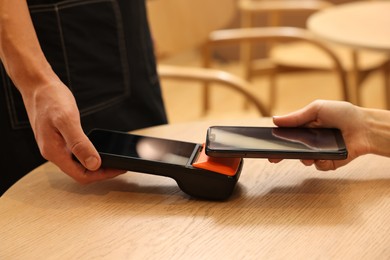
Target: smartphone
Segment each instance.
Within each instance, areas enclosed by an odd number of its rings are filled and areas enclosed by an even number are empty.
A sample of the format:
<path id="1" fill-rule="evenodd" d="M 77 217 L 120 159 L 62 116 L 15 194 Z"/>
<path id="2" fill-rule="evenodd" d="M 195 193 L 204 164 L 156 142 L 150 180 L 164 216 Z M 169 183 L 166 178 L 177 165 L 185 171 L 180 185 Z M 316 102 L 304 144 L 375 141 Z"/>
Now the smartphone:
<path id="1" fill-rule="evenodd" d="M 303 159 L 326 160 L 341 160 L 347 158 L 348 153 L 340 130 L 332 128 L 299 128 L 265 127 L 222 126 L 213 126 L 208 128 L 206 140 L 206 152 L 207 156 L 220 157 L 263 158 L 276 159 Z"/>
<path id="2" fill-rule="evenodd" d="M 94 129 L 87 135 L 101 156 L 102 162 L 102 167 L 120 169 L 169 177 L 175 180 L 182 191 L 192 196 L 207 199 L 220 200 L 227 199 L 231 194 L 239 178 L 243 163 L 242 158 L 211 158 L 206 155 L 203 144 L 151 137 L 103 129 Z"/>

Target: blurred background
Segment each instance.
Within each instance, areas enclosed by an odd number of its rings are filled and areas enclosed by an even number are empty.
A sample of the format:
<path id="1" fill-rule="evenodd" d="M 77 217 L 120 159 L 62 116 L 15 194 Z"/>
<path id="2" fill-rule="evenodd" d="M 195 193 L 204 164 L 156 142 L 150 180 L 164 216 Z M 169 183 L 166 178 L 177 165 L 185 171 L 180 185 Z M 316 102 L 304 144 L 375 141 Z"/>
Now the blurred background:
<path id="1" fill-rule="evenodd" d="M 149 19 L 154 42 L 158 64 L 161 68 L 170 64 L 171 68 L 205 68 L 204 48 L 213 41 L 210 37 L 213 32 L 230 29 L 280 27 L 293 27 L 305 29 L 307 18 L 312 14 L 329 6 L 353 2 L 349 0 L 332 0 L 326 1 L 306 0 L 147 0 Z M 231 74 L 244 81 L 245 88 L 260 101 L 267 111 L 267 115 L 281 115 L 300 108 L 316 99 L 345 100 L 339 78 L 330 61 L 307 45 L 288 41 L 278 42 L 273 38 L 269 41 L 237 42 L 233 44 L 216 44 L 212 49 L 208 49 L 211 59 L 207 67 Z M 220 84 L 213 83 L 208 85 L 209 109 L 205 112 L 204 105 L 205 86 L 203 82 L 191 81 L 166 77 L 162 68 L 161 76 L 162 89 L 170 123 L 218 118 L 259 117 L 259 114 L 253 106 L 248 104 L 245 97 L 241 97 L 231 90 L 225 88 Z M 343 67 L 348 85 L 357 84 L 360 98 L 359 105 L 374 108 L 386 108 L 384 95 L 385 73 L 383 67 L 388 60 L 387 56 L 381 53 L 364 52 L 359 57 L 359 65 L 362 73 L 357 76 L 351 74 L 351 59 L 350 50 L 342 46 L 329 46 L 339 59 Z M 248 67 L 257 65 L 257 73 L 248 73 Z"/>

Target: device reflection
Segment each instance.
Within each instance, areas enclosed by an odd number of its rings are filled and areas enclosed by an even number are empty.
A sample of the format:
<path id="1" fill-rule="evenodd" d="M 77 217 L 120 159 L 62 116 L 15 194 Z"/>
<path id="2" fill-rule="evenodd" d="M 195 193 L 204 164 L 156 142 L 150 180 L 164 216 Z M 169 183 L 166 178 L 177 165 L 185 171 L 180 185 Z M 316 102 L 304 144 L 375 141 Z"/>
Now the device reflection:
<path id="1" fill-rule="evenodd" d="M 182 165 L 186 165 L 192 153 L 186 154 L 181 154 L 180 148 L 173 142 L 166 142 L 162 140 L 149 138 L 141 138 L 136 144 L 136 151 L 140 158 L 148 160 L 159 161 L 174 164 Z"/>

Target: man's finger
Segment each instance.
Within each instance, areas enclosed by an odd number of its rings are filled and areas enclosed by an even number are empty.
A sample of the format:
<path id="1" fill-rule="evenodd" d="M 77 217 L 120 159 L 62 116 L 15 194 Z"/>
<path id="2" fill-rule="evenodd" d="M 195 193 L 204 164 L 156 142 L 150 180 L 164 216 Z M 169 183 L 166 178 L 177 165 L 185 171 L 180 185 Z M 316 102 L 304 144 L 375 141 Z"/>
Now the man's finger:
<path id="1" fill-rule="evenodd" d="M 101 165 L 101 159 L 97 151 L 91 142 L 80 127 L 71 127 L 66 129 L 66 131 L 62 132 L 63 137 L 66 143 L 66 145 L 71 152 L 79 161 L 85 168 L 91 171 L 96 171 Z"/>

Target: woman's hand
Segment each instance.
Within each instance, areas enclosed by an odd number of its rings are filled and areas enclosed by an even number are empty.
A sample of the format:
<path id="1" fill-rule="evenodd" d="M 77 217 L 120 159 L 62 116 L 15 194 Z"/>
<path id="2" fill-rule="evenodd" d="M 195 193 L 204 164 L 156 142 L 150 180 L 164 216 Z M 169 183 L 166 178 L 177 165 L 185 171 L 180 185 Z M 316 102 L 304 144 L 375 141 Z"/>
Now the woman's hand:
<path id="1" fill-rule="evenodd" d="M 282 127 L 312 127 L 337 128 L 341 130 L 348 150 L 348 158 L 345 160 L 302 160 L 302 163 L 308 166 L 314 164 L 318 170 L 334 170 L 348 163 L 359 156 L 368 153 L 370 150 L 370 144 L 368 136 L 369 136 L 366 124 L 364 111 L 362 109 L 347 102 L 318 100 L 297 111 L 284 116 L 276 116 L 273 118 L 276 125 Z M 270 162 L 278 163 L 281 160 L 270 159 Z"/>

